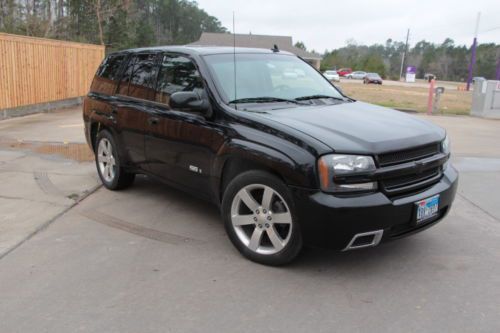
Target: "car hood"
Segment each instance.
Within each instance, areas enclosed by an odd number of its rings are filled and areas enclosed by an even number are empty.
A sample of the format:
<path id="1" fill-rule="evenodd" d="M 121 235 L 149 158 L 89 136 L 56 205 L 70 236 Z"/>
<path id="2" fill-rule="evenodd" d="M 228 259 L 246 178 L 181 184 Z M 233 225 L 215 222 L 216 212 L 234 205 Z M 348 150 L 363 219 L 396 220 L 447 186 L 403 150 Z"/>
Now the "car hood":
<path id="1" fill-rule="evenodd" d="M 398 111 L 357 101 L 325 106 L 302 106 L 295 108 L 280 109 L 260 114 L 263 117 L 281 123 L 304 133 L 320 141 L 330 147 L 333 151 L 348 153 L 377 154 L 385 152 L 404 149 L 435 142 L 442 140 L 446 132 L 441 128 L 431 123 L 408 114 Z"/>

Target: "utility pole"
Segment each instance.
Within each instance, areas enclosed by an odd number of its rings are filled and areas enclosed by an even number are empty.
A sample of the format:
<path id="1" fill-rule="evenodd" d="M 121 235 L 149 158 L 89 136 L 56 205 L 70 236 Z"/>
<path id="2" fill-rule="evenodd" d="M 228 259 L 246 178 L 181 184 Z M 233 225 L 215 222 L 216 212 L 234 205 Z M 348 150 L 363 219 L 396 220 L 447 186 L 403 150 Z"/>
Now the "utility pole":
<path id="1" fill-rule="evenodd" d="M 410 30 L 408 27 L 406 39 L 405 48 L 402 58 L 400 72 L 400 82 L 402 79 L 403 71 L 406 55 L 408 49 L 408 45 L 409 39 Z"/>
<path id="2" fill-rule="evenodd" d="M 476 22 L 474 37 L 472 46 L 471 51 L 471 58 L 468 70 L 467 88 L 467 91 L 469 91 L 472 80 L 474 66 L 476 61 L 477 38 L 481 13 L 479 12 L 478 11 Z"/>
<path id="3" fill-rule="evenodd" d="M 500 54 L 499 54 L 497 62 L 496 75 L 496 80 L 499 80 L 500 82 Z"/>

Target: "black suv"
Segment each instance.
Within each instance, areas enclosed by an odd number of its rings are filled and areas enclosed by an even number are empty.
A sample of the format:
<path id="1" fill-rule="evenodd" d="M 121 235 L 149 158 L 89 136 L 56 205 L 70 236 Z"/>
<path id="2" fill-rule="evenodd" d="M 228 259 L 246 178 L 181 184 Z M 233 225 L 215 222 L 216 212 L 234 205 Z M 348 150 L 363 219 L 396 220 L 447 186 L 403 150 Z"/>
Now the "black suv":
<path id="1" fill-rule="evenodd" d="M 277 50 L 204 47 L 158 47 L 128 50 L 110 54 L 99 67 L 84 105 L 85 135 L 95 154 L 98 173 L 105 187 L 112 190 L 122 189 L 132 184 L 136 174 L 144 174 L 210 201 L 219 206 L 228 236 L 237 249 L 246 257 L 257 262 L 272 265 L 284 264 L 296 257 L 304 244 L 347 250 L 368 247 L 417 232 L 435 224 L 449 211 L 456 192 L 458 175 L 449 162 L 449 143 L 444 130 L 423 120 L 392 110 L 356 101 L 344 95 L 315 69 L 297 56 Z"/>

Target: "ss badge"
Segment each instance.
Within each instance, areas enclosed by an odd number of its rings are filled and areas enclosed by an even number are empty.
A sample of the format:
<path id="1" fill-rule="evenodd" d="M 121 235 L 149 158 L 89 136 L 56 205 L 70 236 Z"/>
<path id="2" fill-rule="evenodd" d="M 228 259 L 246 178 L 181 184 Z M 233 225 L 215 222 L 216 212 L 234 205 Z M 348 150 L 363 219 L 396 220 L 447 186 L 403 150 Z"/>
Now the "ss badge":
<path id="1" fill-rule="evenodd" d="M 200 174 L 202 173 L 202 169 L 197 167 L 198 166 L 190 165 L 189 166 L 189 170 L 193 172 L 200 173 Z"/>

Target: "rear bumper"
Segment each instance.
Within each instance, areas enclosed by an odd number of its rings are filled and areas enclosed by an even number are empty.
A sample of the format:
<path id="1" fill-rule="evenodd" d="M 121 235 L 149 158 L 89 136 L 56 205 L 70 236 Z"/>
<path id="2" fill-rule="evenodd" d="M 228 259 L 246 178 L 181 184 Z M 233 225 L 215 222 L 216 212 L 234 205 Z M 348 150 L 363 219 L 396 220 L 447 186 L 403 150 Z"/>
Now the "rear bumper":
<path id="1" fill-rule="evenodd" d="M 455 196 L 458 182 L 458 173 L 450 164 L 440 181 L 427 189 L 418 193 L 399 198 L 390 198 L 380 192 L 370 194 L 347 197 L 339 197 L 319 191 L 309 190 L 291 187 L 305 243 L 309 245 L 337 249 L 346 249 L 355 235 L 383 230 L 383 235 L 379 241 L 383 242 L 407 236 L 426 229 L 440 221 L 449 211 Z M 420 225 L 415 224 L 416 207 L 415 202 L 435 195 L 440 194 L 439 212 L 436 217 Z"/>

